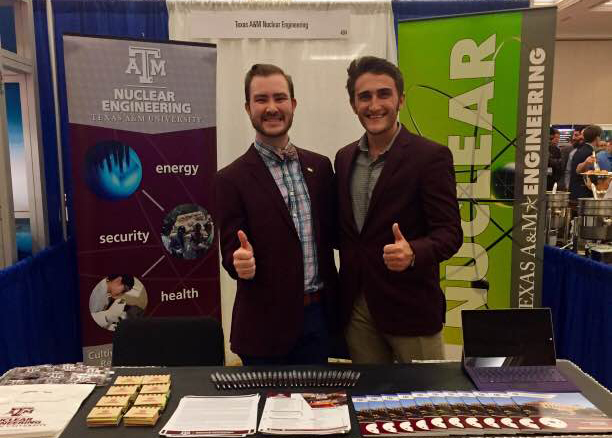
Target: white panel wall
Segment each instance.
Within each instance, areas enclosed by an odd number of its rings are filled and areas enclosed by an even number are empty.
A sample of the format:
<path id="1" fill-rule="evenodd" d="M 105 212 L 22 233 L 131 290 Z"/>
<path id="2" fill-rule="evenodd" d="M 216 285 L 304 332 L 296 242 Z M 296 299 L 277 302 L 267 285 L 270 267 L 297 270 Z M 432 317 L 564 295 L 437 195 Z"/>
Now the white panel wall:
<path id="1" fill-rule="evenodd" d="M 591 123 L 608 124 L 612 123 L 612 40 L 600 40 L 596 41 L 556 41 L 551 121 L 552 124 L 582 123 Z"/>

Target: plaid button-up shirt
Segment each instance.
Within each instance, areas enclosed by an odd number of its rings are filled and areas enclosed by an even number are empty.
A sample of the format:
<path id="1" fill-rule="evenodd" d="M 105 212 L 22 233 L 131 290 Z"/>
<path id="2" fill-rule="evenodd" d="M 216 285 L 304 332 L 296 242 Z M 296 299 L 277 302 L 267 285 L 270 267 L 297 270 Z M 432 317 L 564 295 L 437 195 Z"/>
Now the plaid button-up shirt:
<path id="1" fill-rule="evenodd" d="M 273 147 L 255 141 L 255 147 L 271 174 L 285 202 L 301 242 L 303 256 L 304 274 L 304 292 L 309 293 L 321 289 L 323 285 L 319 278 L 317 253 L 311 209 L 311 204 L 308 189 L 298 159 L 284 159 L 275 153 Z"/>

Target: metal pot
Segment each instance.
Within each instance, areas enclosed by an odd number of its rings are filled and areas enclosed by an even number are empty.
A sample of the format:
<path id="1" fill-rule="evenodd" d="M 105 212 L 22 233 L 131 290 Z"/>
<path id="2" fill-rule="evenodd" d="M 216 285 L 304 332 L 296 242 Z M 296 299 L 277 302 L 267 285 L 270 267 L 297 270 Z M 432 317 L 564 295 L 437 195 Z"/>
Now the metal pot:
<path id="1" fill-rule="evenodd" d="M 597 193 L 598 198 L 603 198 L 609 186 L 612 179 L 612 172 L 604 173 L 594 173 L 593 171 L 589 171 L 581 174 L 583 177 L 583 181 L 588 190 L 591 191 L 593 186 L 595 186 Z"/>
<path id="2" fill-rule="evenodd" d="M 548 191 L 546 198 L 547 202 L 546 215 L 546 228 L 547 244 L 554 246 L 556 245 L 565 246 L 569 241 L 569 228 L 571 217 L 571 210 L 569 207 L 569 192 L 564 192 L 560 191 L 553 194 L 552 191 Z"/>
<path id="3" fill-rule="evenodd" d="M 554 195 L 552 191 L 547 191 L 546 195 L 547 205 L 547 218 L 549 218 L 548 229 L 557 229 L 565 227 L 570 218 L 569 203 L 570 192 L 557 191 Z"/>
<path id="4" fill-rule="evenodd" d="M 612 199 L 605 199 L 579 198 L 579 217 L 578 236 L 583 239 L 604 241 L 612 241 Z"/>

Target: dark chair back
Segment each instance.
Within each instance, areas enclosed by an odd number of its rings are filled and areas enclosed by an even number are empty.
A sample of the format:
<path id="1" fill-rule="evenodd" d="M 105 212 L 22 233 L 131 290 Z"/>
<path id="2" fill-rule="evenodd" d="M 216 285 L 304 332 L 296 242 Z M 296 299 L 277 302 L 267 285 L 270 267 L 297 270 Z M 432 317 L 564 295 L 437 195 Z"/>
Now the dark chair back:
<path id="1" fill-rule="evenodd" d="M 224 364 L 224 339 L 221 325 L 217 320 L 207 317 L 148 317 L 122 320 L 118 325 L 113 340 L 113 349 L 112 362 L 114 366 L 212 366 Z"/>

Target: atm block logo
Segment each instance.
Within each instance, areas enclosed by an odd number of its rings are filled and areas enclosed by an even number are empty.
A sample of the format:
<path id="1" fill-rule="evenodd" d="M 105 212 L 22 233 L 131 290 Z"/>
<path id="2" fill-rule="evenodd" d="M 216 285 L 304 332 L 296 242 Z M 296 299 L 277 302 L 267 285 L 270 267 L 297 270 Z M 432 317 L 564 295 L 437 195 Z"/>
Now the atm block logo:
<path id="1" fill-rule="evenodd" d="M 25 414 L 31 414 L 35 411 L 33 407 L 14 407 L 9 410 L 8 415 L 12 416 L 13 417 L 19 417 Z"/>
<path id="2" fill-rule="evenodd" d="M 36 410 L 32 407 L 19 407 L 14 407 L 10 408 L 8 412 L 0 415 L 0 431 L 3 430 L 2 427 L 13 427 L 34 426 L 39 426 L 43 425 L 42 421 L 33 419 L 31 415 Z"/>
<path id="3" fill-rule="evenodd" d="M 166 76 L 166 61 L 161 58 L 161 50 L 157 48 L 130 46 L 128 50 L 129 52 L 129 62 L 126 70 L 125 71 L 126 74 L 138 75 L 140 84 L 153 84 L 155 76 Z"/>

